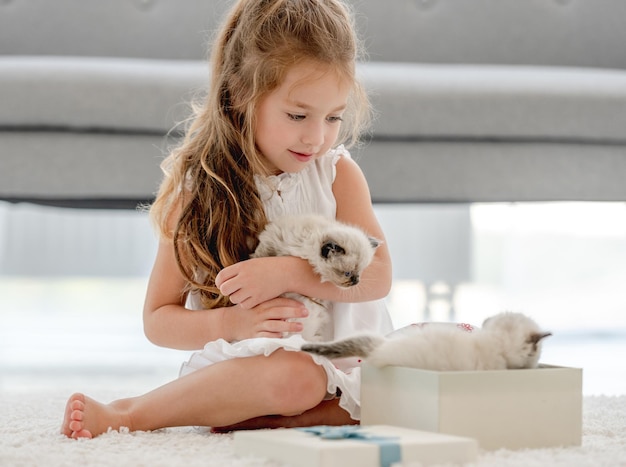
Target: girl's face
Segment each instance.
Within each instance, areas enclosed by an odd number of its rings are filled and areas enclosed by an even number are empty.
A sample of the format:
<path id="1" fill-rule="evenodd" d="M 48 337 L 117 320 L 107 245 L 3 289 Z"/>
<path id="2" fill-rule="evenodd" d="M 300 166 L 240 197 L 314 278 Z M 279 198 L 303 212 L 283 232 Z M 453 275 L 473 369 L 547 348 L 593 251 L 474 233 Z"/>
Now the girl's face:
<path id="1" fill-rule="evenodd" d="M 293 67 L 288 71 L 282 84 L 262 99 L 257 110 L 255 134 L 256 143 L 264 158 L 265 167 L 272 173 L 299 172 L 313 161 L 327 152 L 337 140 L 350 89 L 349 83 L 324 66 L 313 62 L 307 62 Z"/>

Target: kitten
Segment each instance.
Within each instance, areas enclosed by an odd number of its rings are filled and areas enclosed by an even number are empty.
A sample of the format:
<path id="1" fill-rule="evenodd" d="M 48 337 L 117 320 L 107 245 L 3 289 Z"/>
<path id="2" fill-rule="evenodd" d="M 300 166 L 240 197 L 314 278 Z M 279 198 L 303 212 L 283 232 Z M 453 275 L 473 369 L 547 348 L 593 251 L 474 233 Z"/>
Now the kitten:
<path id="1" fill-rule="evenodd" d="M 536 368 L 540 357 L 541 349 L 541 341 L 552 333 L 542 331 L 534 321 L 520 313 L 505 312 L 486 319 L 481 330 L 470 326 L 435 323 L 410 326 L 385 337 L 372 335 L 362 335 L 330 343 L 306 344 L 301 347 L 303 351 L 325 356 L 331 359 L 354 356 L 366 358 L 367 362 L 377 367 L 391 365 L 442 371 L 492 370 Z"/>
<path id="2" fill-rule="evenodd" d="M 358 284 L 362 271 L 371 263 L 376 248 L 380 245 L 380 241 L 365 234 L 361 229 L 317 215 L 300 215 L 298 216 L 284 216 L 268 224 L 259 236 L 259 243 L 251 257 L 284 256 L 296 256 L 307 260 L 320 277 L 321 282 L 330 282 L 341 288 L 347 288 Z M 305 304 L 309 314 L 307 318 L 302 320 L 304 328 L 301 334 L 306 341 L 322 341 L 328 333 L 327 327 L 330 323 L 329 301 L 310 298 L 296 293 L 287 293 L 282 296 L 295 299 Z"/>

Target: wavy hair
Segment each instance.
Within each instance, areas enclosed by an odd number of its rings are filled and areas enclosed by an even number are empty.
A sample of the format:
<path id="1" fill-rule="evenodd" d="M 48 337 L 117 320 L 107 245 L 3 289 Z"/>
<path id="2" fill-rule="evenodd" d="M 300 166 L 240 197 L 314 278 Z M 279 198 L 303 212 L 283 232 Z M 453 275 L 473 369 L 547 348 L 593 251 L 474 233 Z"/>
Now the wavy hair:
<path id="1" fill-rule="evenodd" d="M 182 141 L 162 163 L 164 177 L 155 201 L 150 208 L 150 215 L 162 238 L 173 241 L 177 263 L 188 284 L 186 292 L 200 293 L 203 307 L 210 308 L 229 305 L 228 298 L 221 295 L 214 283 L 216 275 L 222 268 L 248 258 L 266 221 L 263 205 L 255 185 L 254 174 L 267 174 L 254 139 L 255 115 L 260 100 L 279 86 L 290 68 L 305 61 L 316 61 L 329 67 L 353 85 L 338 142 L 349 145 L 357 141 L 369 121 L 370 112 L 366 95 L 355 77 L 355 66 L 360 52 L 351 13 L 342 0 L 238 0 L 226 18 L 214 42 L 211 58 L 211 78 L 207 94 L 201 104 L 194 107 L 194 113 Z M 172 218 L 173 213 L 179 213 L 178 218 Z"/>

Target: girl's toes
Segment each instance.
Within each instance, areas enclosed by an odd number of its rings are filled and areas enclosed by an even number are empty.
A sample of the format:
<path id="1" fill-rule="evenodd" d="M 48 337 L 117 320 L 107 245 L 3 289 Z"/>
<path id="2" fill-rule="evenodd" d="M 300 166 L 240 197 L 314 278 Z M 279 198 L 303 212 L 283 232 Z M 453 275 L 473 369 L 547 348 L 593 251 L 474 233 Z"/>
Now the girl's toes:
<path id="1" fill-rule="evenodd" d="M 83 430 L 84 426 L 84 424 L 80 421 L 79 421 L 74 420 L 69 423 L 69 428 L 71 431 L 72 432 L 77 432 Z"/>
<path id="2" fill-rule="evenodd" d="M 76 410 L 72 411 L 70 418 L 74 421 L 82 421 L 84 418 L 84 411 L 82 410 Z"/>
<path id="3" fill-rule="evenodd" d="M 82 420 L 83 415 L 82 412 L 85 408 L 84 399 L 84 395 L 77 393 L 71 396 L 68 400 L 66 407 L 64 416 L 64 420 L 61 428 L 61 432 L 67 436 L 71 437 L 74 430 L 70 428 L 70 424 L 75 420 Z M 80 414 L 77 412 L 80 411 Z"/>
<path id="4" fill-rule="evenodd" d="M 84 438 L 88 439 L 92 439 L 93 437 L 90 431 L 83 429 L 82 429 L 78 431 L 73 431 L 71 435 L 71 438 L 75 439 Z"/>
<path id="5" fill-rule="evenodd" d="M 77 410 L 83 411 L 85 409 L 85 405 L 84 400 L 79 399 L 75 399 L 73 400 L 72 400 L 70 405 L 71 409 L 76 411 Z"/>

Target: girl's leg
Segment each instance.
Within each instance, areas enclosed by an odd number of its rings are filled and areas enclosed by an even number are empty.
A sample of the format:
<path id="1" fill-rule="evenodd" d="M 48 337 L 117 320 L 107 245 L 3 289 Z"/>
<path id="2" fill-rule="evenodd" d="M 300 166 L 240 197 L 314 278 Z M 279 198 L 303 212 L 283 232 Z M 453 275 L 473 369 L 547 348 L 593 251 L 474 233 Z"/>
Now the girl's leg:
<path id="1" fill-rule="evenodd" d="M 224 433 L 237 430 L 245 430 L 265 428 L 280 428 L 303 427 L 321 425 L 355 425 L 361 423 L 351 418 L 348 412 L 339 406 L 339 399 L 332 399 L 323 401 L 315 407 L 295 416 L 274 415 L 264 416 L 254 418 L 228 426 L 217 427 L 213 426 L 211 431 L 217 433 Z"/>
<path id="2" fill-rule="evenodd" d="M 93 437 L 107 431 L 109 427 L 116 430 L 125 425 L 132 431 L 147 431 L 166 427 L 196 425 L 205 426 L 224 426 L 267 414 L 296 415 L 318 405 L 325 397 L 327 377 L 323 368 L 315 364 L 309 356 L 303 353 L 278 350 L 267 357 L 262 356 L 229 360 L 208 366 L 158 388 L 142 396 L 115 401 L 109 404 L 102 404 L 81 394 L 74 394 L 68 402 L 61 432 L 71 437 Z"/>

